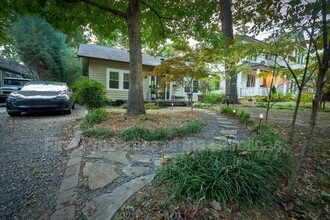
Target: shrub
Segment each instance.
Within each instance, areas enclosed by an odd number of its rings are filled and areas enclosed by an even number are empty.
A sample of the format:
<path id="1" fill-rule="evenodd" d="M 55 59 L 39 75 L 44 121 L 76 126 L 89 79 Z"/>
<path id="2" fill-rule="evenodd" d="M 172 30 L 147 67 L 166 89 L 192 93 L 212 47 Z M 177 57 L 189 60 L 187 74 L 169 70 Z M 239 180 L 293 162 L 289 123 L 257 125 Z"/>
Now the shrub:
<path id="1" fill-rule="evenodd" d="M 223 106 L 222 108 L 221 106 L 220 112 L 227 115 L 235 115 L 234 110 L 236 111 L 236 109 L 234 107 L 230 106 Z"/>
<path id="2" fill-rule="evenodd" d="M 246 125 L 254 125 L 255 123 L 255 122 L 251 117 L 251 115 L 243 110 L 242 111 L 238 111 L 238 113 L 236 114 L 239 120 Z"/>
<path id="3" fill-rule="evenodd" d="M 288 102 L 292 100 L 291 94 L 283 94 L 282 92 L 278 92 L 280 93 L 272 94 L 272 102 Z"/>
<path id="4" fill-rule="evenodd" d="M 156 104 L 156 103 L 151 102 L 149 103 L 145 103 L 144 106 L 145 110 L 155 110 L 161 108 L 157 105 Z"/>
<path id="5" fill-rule="evenodd" d="M 172 163 L 168 163 L 161 167 L 158 173 L 158 181 L 170 187 L 171 192 L 175 199 L 182 200 L 188 198 L 194 199 L 197 203 L 203 200 L 208 201 L 215 200 L 225 205 L 229 202 L 232 202 L 241 205 L 252 205 L 258 202 L 270 202 L 274 201 L 273 193 L 277 186 L 279 178 L 290 167 L 290 154 L 286 151 L 273 148 L 251 149 L 244 146 L 239 146 L 232 150 L 228 150 L 222 149 L 213 151 L 208 149 L 199 151 L 195 151 L 186 155 L 179 155 L 172 160 Z"/>
<path id="6" fill-rule="evenodd" d="M 82 135 L 83 135 L 87 137 L 91 137 L 104 138 L 109 138 L 114 136 L 114 134 L 110 129 L 102 128 L 91 128 L 86 130 L 85 129 L 82 133 Z"/>
<path id="7" fill-rule="evenodd" d="M 256 107 L 263 108 L 267 108 L 267 103 L 263 102 L 257 102 L 256 105 Z"/>
<path id="8" fill-rule="evenodd" d="M 194 102 L 193 105 L 193 107 L 198 108 L 202 108 L 207 109 L 211 107 L 211 104 L 209 103 L 198 102 Z"/>
<path id="9" fill-rule="evenodd" d="M 83 125 L 89 127 L 99 123 L 107 116 L 107 113 L 105 109 L 101 108 L 97 109 L 95 109 L 91 111 L 87 114 L 83 120 Z"/>
<path id="10" fill-rule="evenodd" d="M 149 138 L 150 132 L 147 128 L 140 126 L 135 126 L 127 128 L 121 132 L 121 137 L 124 141 L 141 140 L 141 139 L 148 140 Z"/>
<path id="11" fill-rule="evenodd" d="M 301 98 L 301 102 L 304 103 L 308 102 L 312 102 L 313 98 L 314 100 L 315 94 L 309 93 L 302 93 Z"/>
<path id="12" fill-rule="evenodd" d="M 138 116 L 137 120 L 140 121 L 144 121 L 148 120 L 156 122 L 160 120 L 156 117 L 152 115 L 144 114 L 142 114 Z"/>
<path id="13" fill-rule="evenodd" d="M 163 141 L 164 140 L 169 140 L 173 138 L 174 136 L 174 134 L 169 131 L 171 130 L 163 128 L 161 127 L 162 128 L 157 128 L 156 130 L 151 133 L 150 134 L 149 139 L 150 141 L 155 140 Z"/>
<path id="14" fill-rule="evenodd" d="M 121 105 L 122 110 L 123 109 L 127 109 L 128 107 L 127 103 L 125 103 Z"/>
<path id="15" fill-rule="evenodd" d="M 86 78 L 82 80 L 79 84 L 77 84 L 73 87 L 74 93 L 73 97 L 76 102 L 82 105 L 87 107 L 88 110 L 104 107 L 105 103 L 109 102 L 107 96 L 105 95 L 106 93 L 106 89 L 104 85 L 94 80 Z"/>
<path id="16" fill-rule="evenodd" d="M 201 122 L 194 120 L 190 120 L 185 124 L 180 126 L 176 126 L 171 128 L 165 129 L 167 128 L 159 128 L 154 131 L 151 131 L 144 127 L 140 126 L 134 126 L 126 129 L 122 132 L 121 137 L 124 141 L 141 140 L 155 141 L 168 140 L 178 136 L 182 136 L 186 135 L 190 133 L 195 133 L 200 131 L 203 129 L 203 125 Z"/>
<path id="17" fill-rule="evenodd" d="M 224 101 L 225 97 L 225 95 L 223 94 L 212 93 L 210 94 L 205 94 L 204 97 L 204 101 L 207 103 L 213 104 L 222 103 Z"/>
<path id="18" fill-rule="evenodd" d="M 256 101 L 257 102 L 267 102 L 267 98 L 269 97 L 265 96 L 260 96 L 256 95 L 258 96 L 254 96 L 254 98 Z"/>
<path id="19" fill-rule="evenodd" d="M 286 144 L 286 142 L 283 137 L 282 137 L 273 130 L 269 125 L 264 123 L 257 124 L 259 125 L 255 127 L 255 131 L 257 131 L 257 134 L 254 140 L 258 145 L 262 144 L 265 148 L 265 146 L 269 147 L 280 146 L 285 146 Z"/>

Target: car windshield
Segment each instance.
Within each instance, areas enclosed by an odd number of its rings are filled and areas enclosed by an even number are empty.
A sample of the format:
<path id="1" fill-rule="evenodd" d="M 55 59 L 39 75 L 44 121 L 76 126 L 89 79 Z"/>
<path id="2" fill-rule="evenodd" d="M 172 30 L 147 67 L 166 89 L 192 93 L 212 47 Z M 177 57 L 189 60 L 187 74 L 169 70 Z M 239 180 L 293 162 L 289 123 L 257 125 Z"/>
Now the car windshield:
<path id="1" fill-rule="evenodd" d="M 27 82 L 28 84 L 29 80 L 19 79 L 4 79 L 3 83 L 5 84 L 3 85 L 11 85 L 20 86 L 24 86 Z"/>
<path id="2" fill-rule="evenodd" d="M 52 91 L 56 92 L 65 91 L 65 86 L 61 85 L 57 85 L 43 84 L 31 84 L 24 86 L 22 89 L 22 91 Z"/>

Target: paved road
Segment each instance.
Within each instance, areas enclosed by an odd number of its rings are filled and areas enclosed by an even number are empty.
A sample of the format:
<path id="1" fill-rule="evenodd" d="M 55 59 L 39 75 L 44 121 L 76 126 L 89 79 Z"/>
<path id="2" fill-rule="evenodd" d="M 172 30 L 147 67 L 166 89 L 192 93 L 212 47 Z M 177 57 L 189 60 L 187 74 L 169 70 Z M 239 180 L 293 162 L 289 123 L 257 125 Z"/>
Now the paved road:
<path id="1" fill-rule="evenodd" d="M 65 167 L 70 153 L 62 150 L 63 140 L 67 132 L 66 128 L 76 123 L 78 118 L 82 116 L 84 110 L 78 106 L 71 115 L 50 114 L 28 115 L 23 115 L 19 117 L 9 117 L 5 111 L 5 108 L 0 106 L 0 219 L 49 219 L 49 217 L 55 210 L 57 195 L 64 173 Z"/>

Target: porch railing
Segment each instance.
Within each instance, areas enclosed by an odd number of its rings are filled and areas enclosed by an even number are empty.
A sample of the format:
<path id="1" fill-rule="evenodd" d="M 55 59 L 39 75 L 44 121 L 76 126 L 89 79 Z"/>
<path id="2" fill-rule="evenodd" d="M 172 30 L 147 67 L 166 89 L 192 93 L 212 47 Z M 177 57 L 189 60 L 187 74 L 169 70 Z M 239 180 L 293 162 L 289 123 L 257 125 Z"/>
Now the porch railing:
<path id="1" fill-rule="evenodd" d="M 249 88 L 241 88 L 240 91 L 240 95 L 241 97 L 252 96 L 267 96 L 269 91 L 269 88 L 260 87 L 260 88 L 251 87 Z"/>

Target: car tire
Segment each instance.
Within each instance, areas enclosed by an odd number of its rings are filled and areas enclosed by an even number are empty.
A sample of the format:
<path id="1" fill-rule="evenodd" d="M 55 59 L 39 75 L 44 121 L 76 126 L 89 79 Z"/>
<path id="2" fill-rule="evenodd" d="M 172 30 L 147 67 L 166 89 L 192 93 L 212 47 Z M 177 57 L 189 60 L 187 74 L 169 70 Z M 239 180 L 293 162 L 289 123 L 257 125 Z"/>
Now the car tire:
<path id="1" fill-rule="evenodd" d="M 8 112 L 7 111 L 8 115 L 13 116 L 20 116 L 21 113 L 19 112 Z"/>
<path id="2" fill-rule="evenodd" d="M 72 105 L 69 109 L 64 111 L 65 112 L 63 113 L 68 115 L 72 113 L 73 106 Z"/>

